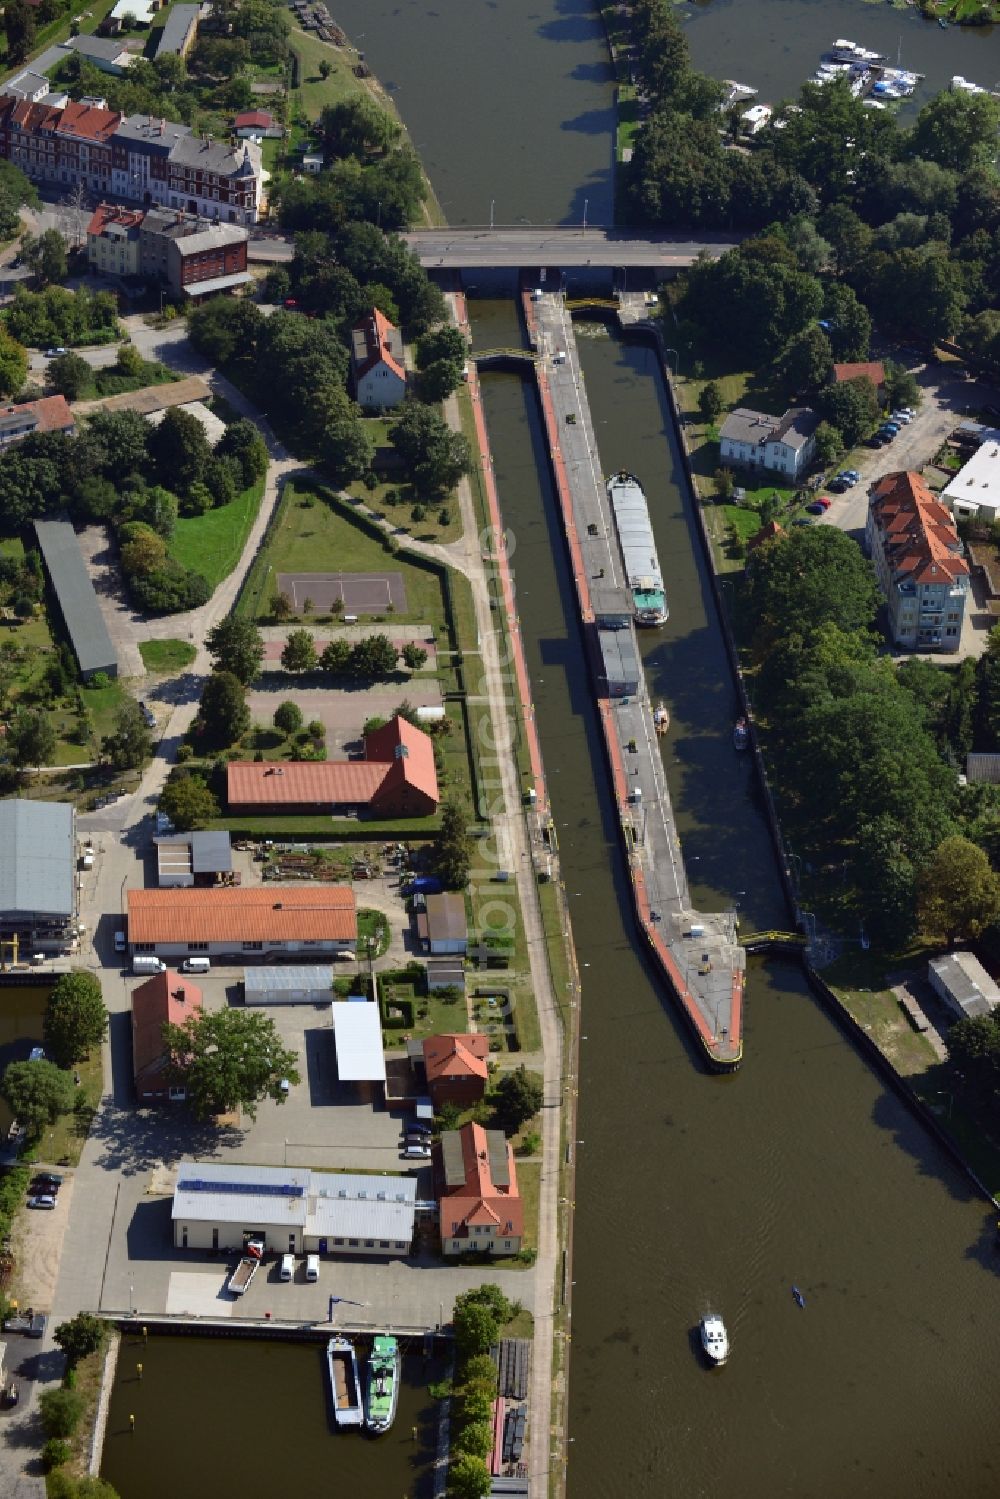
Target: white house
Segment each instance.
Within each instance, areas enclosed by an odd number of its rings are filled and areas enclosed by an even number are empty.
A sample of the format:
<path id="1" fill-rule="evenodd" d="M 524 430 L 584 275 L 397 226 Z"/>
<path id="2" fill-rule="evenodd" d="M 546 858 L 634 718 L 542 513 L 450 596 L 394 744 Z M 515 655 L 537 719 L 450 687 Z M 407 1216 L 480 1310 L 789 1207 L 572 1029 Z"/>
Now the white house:
<path id="1" fill-rule="evenodd" d="M 941 494 L 941 498 L 956 518 L 978 517 L 988 523 L 996 520 L 1000 512 L 1000 445 L 995 440 L 983 442 L 964 466 L 950 481 Z"/>
<path id="2" fill-rule="evenodd" d="M 352 366 L 357 403 L 365 410 L 385 410 L 396 406 L 404 400 L 406 393 L 406 373 L 403 361 L 403 344 L 399 331 L 376 307 L 352 329 Z"/>
<path id="3" fill-rule="evenodd" d="M 928 979 L 935 992 L 942 998 L 957 1019 L 987 1016 L 1000 1004 L 1000 987 L 970 951 L 958 950 L 931 960 L 928 966 Z"/>
<path id="4" fill-rule="evenodd" d="M 797 407 L 788 409 L 781 418 L 747 408 L 737 408 L 728 415 L 720 431 L 720 456 L 723 461 L 750 468 L 762 468 L 786 476 L 795 482 L 808 467 L 815 452 L 815 432 L 820 418 L 809 408 Z"/>

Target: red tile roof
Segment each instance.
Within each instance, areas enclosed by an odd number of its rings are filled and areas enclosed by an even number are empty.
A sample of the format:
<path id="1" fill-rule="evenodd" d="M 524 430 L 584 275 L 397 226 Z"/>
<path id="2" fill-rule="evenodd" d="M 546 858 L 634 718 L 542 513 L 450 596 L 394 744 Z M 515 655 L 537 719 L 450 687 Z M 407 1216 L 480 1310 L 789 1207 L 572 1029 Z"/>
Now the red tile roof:
<path id="1" fill-rule="evenodd" d="M 95 211 L 87 227 L 87 237 L 95 237 L 101 234 L 108 223 L 115 223 L 127 229 L 140 227 L 146 215 L 143 210 L 129 209 L 117 204 L 101 203 Z"/>
<path id="2" fill-rule="evenodd" d="M 234 129 L 249 128 L 255 128 L 267 129 L 272 127 L 274 123 L 273 117 L 269 112 L 261 110 L 253 110 L 240 113 L 234 119 Z"/>
<path id="3" fill-rule="evenodd" d="M 877 390 L 884 384 L 885 376 L 883 363 L 876 361 L 841 363 L 834 363 L 833 370 L 835 383 L 841 383 L 862 377 L 869 378 Z"/>
<path id="4" fill-rule="evenodd" d="M 363 333 L 367 349 L 366 357 L 355 366 L 355 378 L 360 379 L 379 363 L 383 363 L 405 382 L 405 369 L 392 352 L 390 344 L 390 335 L 395 332 L 395 327 L 376 306 L 367 317 L 354 326 L 353 333 Z"/>
<path id="5" fill-rule="evenodd" d="M 40 398 L 34 401 L 0 407 L 0 416 L 11 416 L 20 413 L 34 413 L 37 423 L 34 432 L 59 431 L 72 431 L 75 427 L 75 419 L 63 394 Z"/>
<path id="6" fill-rule="evenodd" d="M 439 794 L 432 742 L 425 732 L 398 717 L 365 737 L 366 757 L 364 761 L 291 762 L 230 762 L 227 766 L 227 799 L 230 806 L 331 805 L 341 803 L 379 807 L 383 802 L 397 801 L 408 788 L 438 804 Z"/>
<path id="7" fill-rule="evenodd" d="M 785 534 L 784 528 L 775 520 L 771 520 L 749 538 L 746 544 L 748 552 L 753 550 L 769 541 Z"/>
<path id="8" fill-rule="evenodd" d="M 491 1176 L 486 1131 L 478 1123 L 468 1123 L 459 1130 L 465 1176 L 463 1185 L 449 1188 L 442 1178 L 438 1183 L 441 1238 L 463 1237 L 469 1226 L 490 1224 L 503 1236 L 522 1238 L 524 1229 L 524 1214 L 517 1183 L 515 1160 L 510 1142 L 506 1142 L 509 1185 L 505 1187 L 496 1186 Z"/>
<path id="9" fill-rule="evenodd" d="M 479 1033 L 467 1034 L 444 1034 L 427 1037 L 423 1043 L 424 1060 L 428 1083 L 442 1078 L 473 1077 L 485 1080 L 488 1076 L 489 1039 L 486 1035 Z"/>
<path id="10" fill-rule="evenodd" d="M 883 551 L 895 581 L 922 584 L 941 583 L 970 575 L 969 564 L 961 554 L 961 545 L 951 513 L 928 488 L 921 477 L 912 471 L 898 471 L 884 476 L 872 490 L 872 516 L 881 536 Z"/>
<path id="11" fill-rule="evenodd" d="M 128 926 L 130 943 L 159 945 L 197 942 L 222 943 L 308 941 L 355 941 L 357 934 L 356 902 L 351 888 L 345 886 L 319 885 L 306 888 L 293 887 L 129 890 L 128 895 Z"/>
<path id="12" fill-rule="evenodd" d="M 369 733 L 365 738 L 366 762 L 389 762 L 389 770 L 380 786 L 374 801 L 376 806 L 390 794 L 405 785 L 421 793 L 436 803 L 440 798 L 431 736 L 397 715 L 381 728 Z"/>
<path id="13" fill-rule="evenodd" d="M 137 1088 L 157 1082 L 166 1064 L 166 1055 L 162 1033 L 164 1023 L 183 1024 L 188 1017 L 201 1011 L 203 1002 L 202 991 L 175 971 L 168 969 L 151 978 L 134 990 L 132 996 L 133 1070 Z"/>

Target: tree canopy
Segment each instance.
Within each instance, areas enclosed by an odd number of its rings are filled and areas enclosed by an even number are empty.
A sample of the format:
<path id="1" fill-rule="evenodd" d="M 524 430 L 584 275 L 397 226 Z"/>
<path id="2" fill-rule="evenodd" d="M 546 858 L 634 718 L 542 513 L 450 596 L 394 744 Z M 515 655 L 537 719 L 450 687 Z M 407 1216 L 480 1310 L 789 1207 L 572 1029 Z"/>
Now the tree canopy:
<path id="1" fill-rule="evenodd" d="M 44 1034 L 45 1046 L 60 1067 L 67 1068 L 101 1045 L 108 1032 L 108 1016 L 99 979 L 94 974 L 82 969 L 75 969 L 60 976 L 50 992 L 44 1019 Z"/>
<path id="2" fill-rule="evenodd" d="M 0 1082 L 0 1091 L 15 1117 L 32 1139 L 39 1136 L 47 1124 L 54 1123 L 59 1116 L 70 1111 L 74 1105 L 76 1089 L 72 1076 L 48 1060 L 12 1062 L 7 1067 Z"/>
<path id="3" fill-rule="evenodd" d="M 195 1114 L 202 1119 L 240 1111 L 255 1120 L 258 1104 L 267 1097 L 279 1104 L 284 1102 L 283 1079 L 293 1085 L 300 1080 L 297 1055 L 284 1046 L 271 1016 L 239 1008 L 190 1015 L 183 1026 L 166 1024 L 163 1031 L 173 1077 L 184 1088 Z"/>

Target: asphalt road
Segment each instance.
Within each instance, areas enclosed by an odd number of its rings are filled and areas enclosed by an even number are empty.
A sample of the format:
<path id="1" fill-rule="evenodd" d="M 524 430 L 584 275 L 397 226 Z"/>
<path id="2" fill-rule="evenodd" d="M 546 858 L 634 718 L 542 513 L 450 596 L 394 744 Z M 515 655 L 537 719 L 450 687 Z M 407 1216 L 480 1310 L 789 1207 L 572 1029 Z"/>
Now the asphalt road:
<path id="1" fill-rule="evenodd" d="M 402 236 L 426 267 L 462 268 L 555 266 L 570 267 L 574 266 L 667 268 L 690 265 L 702 252 L 717 257 L 738 243 L 738 239 L 710 241 L 665 235 L 645 236 L 624 231 L 582 227 L 541 226 L 520 228 L 436 229 L 414 231 Z"/>

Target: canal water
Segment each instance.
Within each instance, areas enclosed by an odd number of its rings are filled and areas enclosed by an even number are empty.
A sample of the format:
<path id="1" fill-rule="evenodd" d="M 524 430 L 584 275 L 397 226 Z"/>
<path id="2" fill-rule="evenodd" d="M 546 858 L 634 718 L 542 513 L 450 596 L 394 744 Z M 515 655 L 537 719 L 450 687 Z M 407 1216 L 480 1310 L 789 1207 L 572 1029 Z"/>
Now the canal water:
<path id="1" fill-rule="evenodd" d="M 489 224 L 492 210 L 496 224 L 567 222 L 610 223 L 612 214 L 614 90 L 598 7 L 590 0 L 435 0 L 431 5 L 390 0 L 339 0 L 335 15 L 394 98 L 451 224 Z M 882 52 L 926 76 L 908 111 L 961 74 L 990 89 L 1000 81 L 1000 28 L 940 28 L 914 10 L 856 0 L 707 0 L 676 6 L 685 26 L 696 66 L 717 78 L 733 78 L 760 89 L 761 100 L 773 103 L 793 97 L 816 68 L 822 51 L 841 36 Z"/>
<path id="2" fill-rule="evenodd" d="M 388 1433 L 375 1440 L 333 1427 L 324 1345 L 241 1339 L 152 1336 L 147 1340 L 135 1334 L 123 1336 L 104 1443 L 102 1475 L 125 1499 L 211 1499 L 235 1499 L 239 1496 L 344 1495 L 391 1499 L 430 1499 L 438 1406 L 427 1393 L 427 1382 L 442 1378 L 442 1368 L 417 1356 L 405 1357 L 397 1419 Z"/>
<path id="3" fill-rule="evenodd" d="M 582 1032 L 570 1394 L 570 1499 L 616 1499 L 620 1496 L 887 1496 L 992 1495 L 999 1487 L 989 1421 L 999 1387 L 988 1334 L 1000 1309 L 993 1216 L 813 998 L 795 964 L 751 962 L 747 994 L 746 1063 L 732 1078 L 705 1074 L 664 987 L 637 946 L 586 666 L 531 386 L 512 375 L 485 375 L 484 399 L 504 515 L 514 537 L 513 568 L 582 979 Z M 745 927 L 769 926 L 785 919 L 771 844 L 745 761 L 731 751 L 732 689 L 705 572 L 679 486 L 679 461 L 653 356 L 596 326 L 581 330 L 580 350 L 603 468 L 632 467 L 646 487 L 670 599 L 670 623 L 642 640 L 651 689 L 669 705 L 673 722 L 664 753 L 697 902 L 717 908 L 738 903 Z M 733 1342 L 730 1364 L 714 1374 L 702 1365 L 694 1338 L 697 1321 L 710 1307 L 723 1313 Z M 480 347 L 507 345 L 517 336 L 509 305 L 471 303 L 473 325 Z M 806 1295 L 804 1310 L 791 1297 L 793 1283 Z"/>

